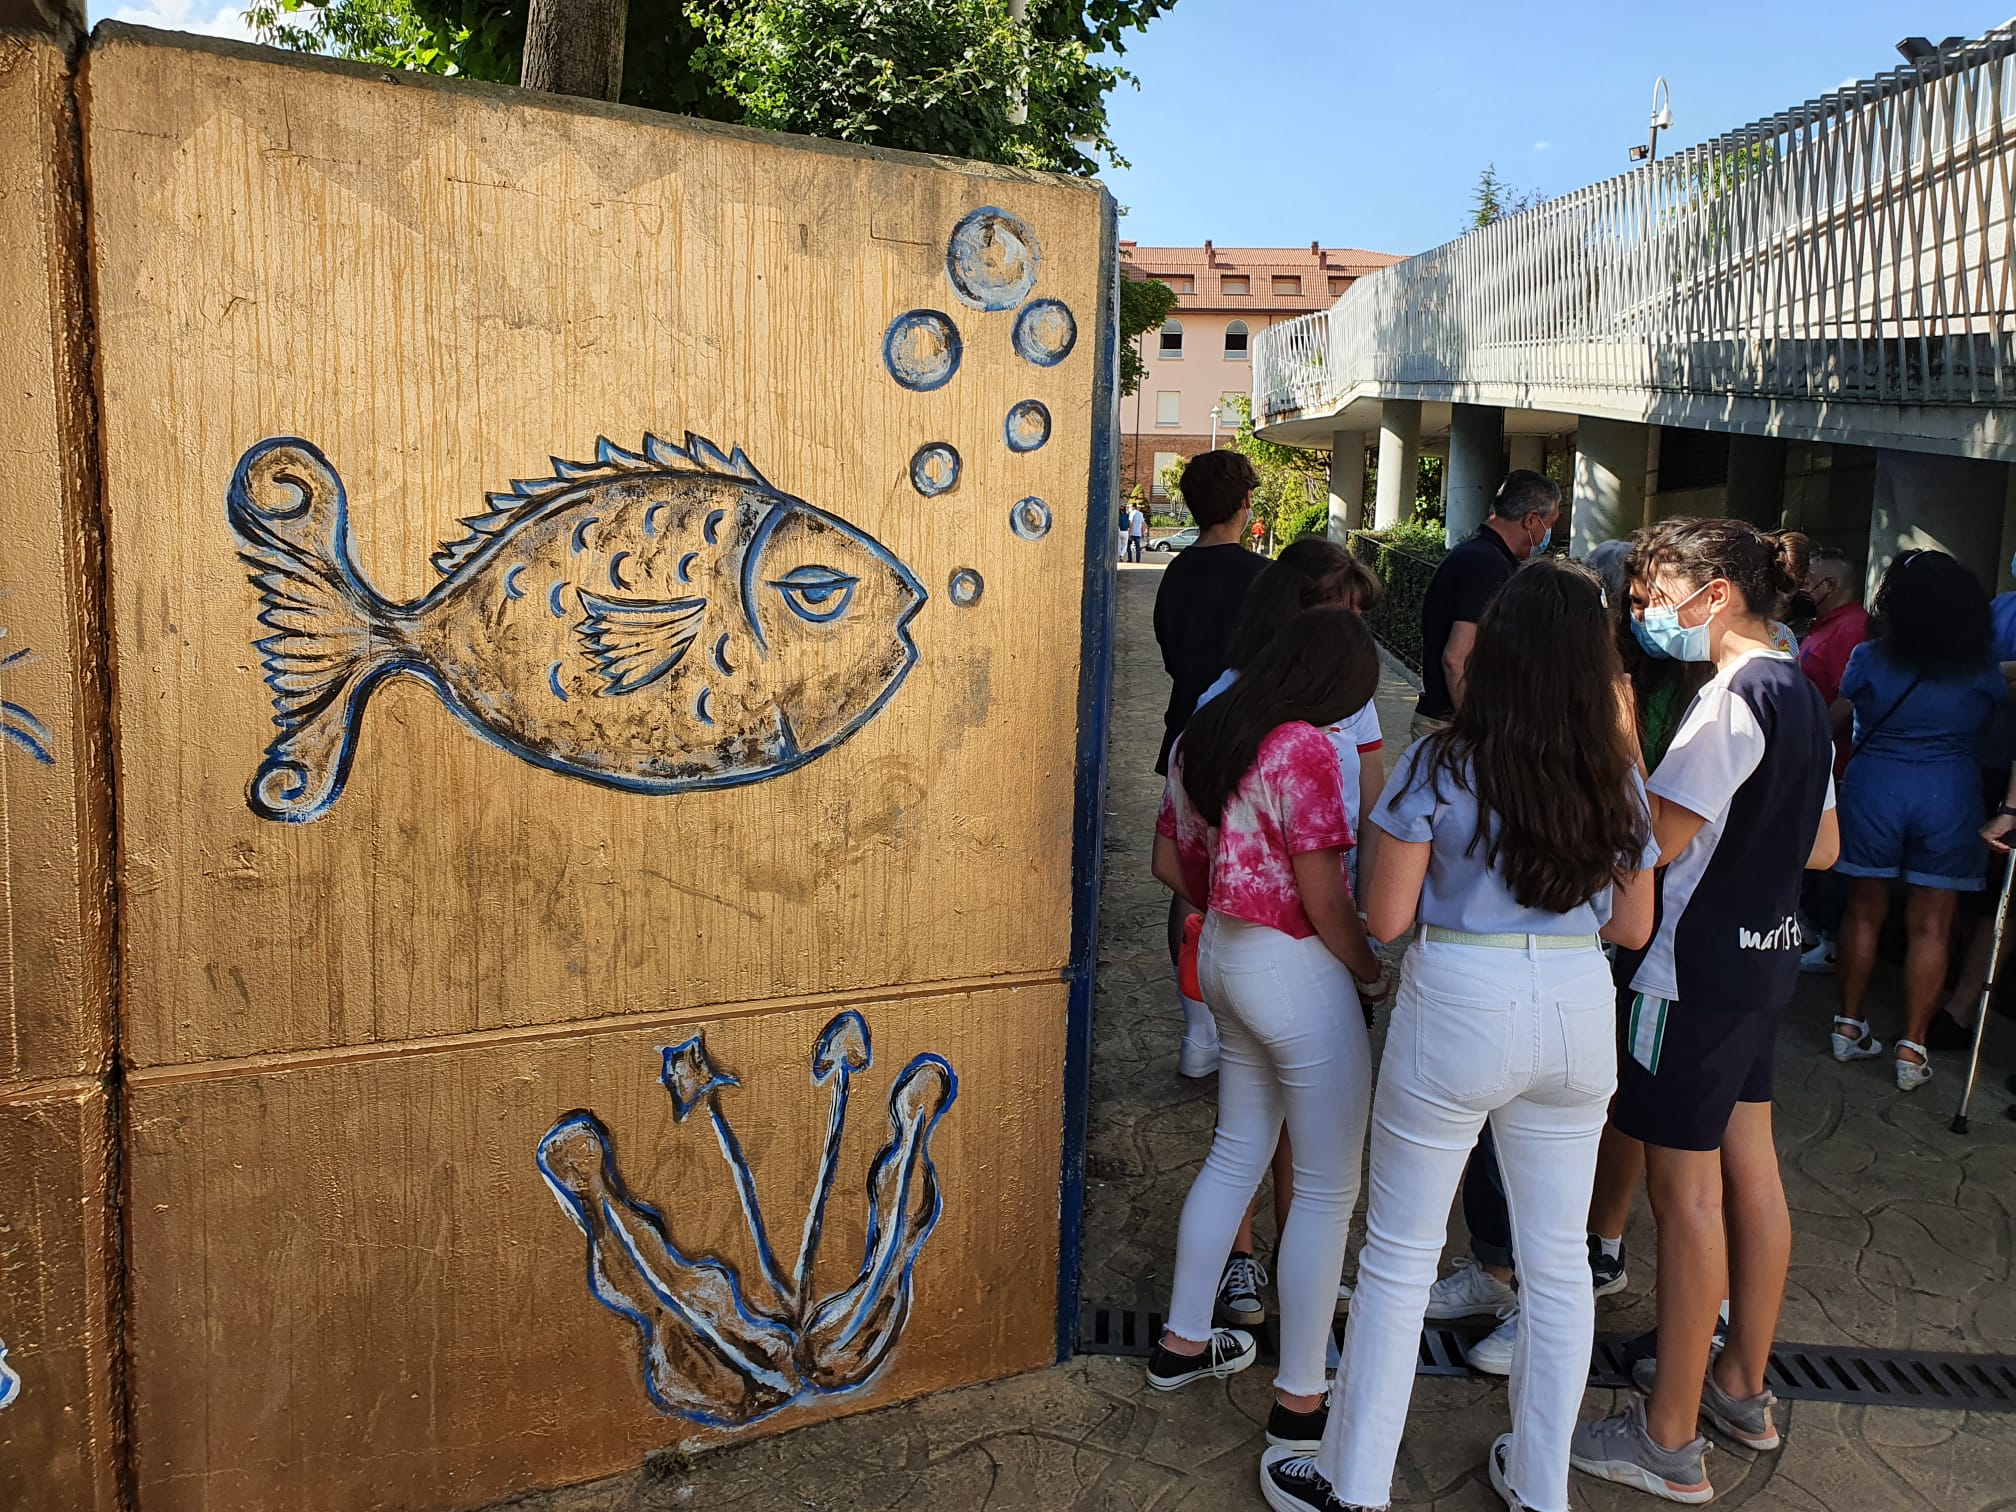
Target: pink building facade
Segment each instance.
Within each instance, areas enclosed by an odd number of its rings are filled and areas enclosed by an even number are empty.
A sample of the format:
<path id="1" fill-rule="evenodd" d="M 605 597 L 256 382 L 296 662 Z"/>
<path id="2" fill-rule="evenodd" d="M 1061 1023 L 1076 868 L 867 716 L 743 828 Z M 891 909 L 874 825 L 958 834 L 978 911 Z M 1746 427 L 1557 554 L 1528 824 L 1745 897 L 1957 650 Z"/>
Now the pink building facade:
<path id="1" fill-rule="evenodd" d="M 1398 256 L 1354 249 L 1326 249 L 1314 241 L 1306 248 L 1221 248 L 1206 240 L 1202 247 L 1151 247 L 1120 241 L 1123 276 L 1159 278 L 1177 292 L 1177 307 L 1167 324 L 1136 339 L 1146 372 L 1138 390 L 1122 400 L 1123 492 L 1139 484 L 1153 499 L 1163 496 L 1158 474 L 1171 459 L 1194 456 L 1213 445 L 1213 409 L 1217 408 L 1220 441 L 1236 427 L 1236 414 L 1224 401 L 1250 391 L 1250 352 L 1258 333 L 1275 323 L 1329 307 L 1359 277 L 1400 260 Z"/>

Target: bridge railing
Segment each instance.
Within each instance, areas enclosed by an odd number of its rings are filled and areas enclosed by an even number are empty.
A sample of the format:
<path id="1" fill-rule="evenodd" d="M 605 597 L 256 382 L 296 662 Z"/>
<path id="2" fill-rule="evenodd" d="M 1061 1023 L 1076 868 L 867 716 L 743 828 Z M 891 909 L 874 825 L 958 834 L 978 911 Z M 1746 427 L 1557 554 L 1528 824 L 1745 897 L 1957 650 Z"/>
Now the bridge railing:
<path id="1" fill-rule="evenodd" d="M 1936 57 L 1844 88 L 1648 166 L 1547 202 L 1358 280 L 1332 308 L 1260 332 L 1253 355 L 1254 410 L 1261 423 L 1423 385 L 1545 390 L 1656 389 L 1791 399 L 1994 406 L 2016 397 L 2016 21 Z"/>

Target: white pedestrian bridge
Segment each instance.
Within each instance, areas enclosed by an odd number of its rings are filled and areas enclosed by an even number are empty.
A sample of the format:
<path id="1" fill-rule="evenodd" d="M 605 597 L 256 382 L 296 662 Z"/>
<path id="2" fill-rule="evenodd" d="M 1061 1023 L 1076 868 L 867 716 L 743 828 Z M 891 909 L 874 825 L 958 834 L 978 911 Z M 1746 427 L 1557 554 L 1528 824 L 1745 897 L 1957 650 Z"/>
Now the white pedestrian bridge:
<path id="1" fill-rule="evenodd" d="M 1760 120 L 1736 132 L 1511 216 L 1356 281 L 1332 308 L 1266 329 L 1253 345 L 1253 410 L 1263 438 L 1332 452 L 1332 530 L 1363 525 L 1365 454 L 1376 436 L 1379 486 L 1372 524 L 1390 526 L 1407 510 L 1420 450 L 1444 453 L 1450 539 L 1475 528 L 1506 466 L 1538 466 L 1573 449 L 1573 537 L 1581 547 L 1673 513 L 1725 513 L 1796 526 L 1881 568 L 1895 551 L 1916 544 L 1948 548 L 2005 588 L 2015 518 L 2008 467 L 2016 452 L 2016 21 L 1986 35 Z"/>

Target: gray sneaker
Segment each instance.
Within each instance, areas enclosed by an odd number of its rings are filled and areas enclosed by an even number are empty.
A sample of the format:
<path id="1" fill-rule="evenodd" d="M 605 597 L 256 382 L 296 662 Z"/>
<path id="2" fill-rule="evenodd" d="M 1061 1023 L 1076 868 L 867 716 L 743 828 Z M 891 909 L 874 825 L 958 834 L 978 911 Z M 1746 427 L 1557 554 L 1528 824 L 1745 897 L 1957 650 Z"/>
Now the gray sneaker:
<path id="1" fill-rule="evenodd" d="M 1702 1394 L 1702 1412 L 1714 1426 L 1740 1445 L 1761 1452 L 1776 1450 L 1783 1444 L 1772 1414 L 1776 1399 L 1768 1389 L 1756 1398 L 1738 1399 L 1723 1391 L 1715 1381 L 1713 1366 L 1719 1351 L 1711 1359 Z M 1639 1361 L 1633 1372 L 1634 1385 L 1649 1397 L 1656 1381 L 1657 1361 L 1653 1358 Z"/>
<path id="2" fill-rule="evenodd" d="M 1578 1424 L 1571 1439 L 1570 1460 L 1573 1468 L 1600 1479 L 1641 1489 L 1663 1499 L 1688 1504 L 1707 1504 L 1715 1494 L 1705 1471 L 1706 1440 L 1698 1437 L 1679 1450 L 1668 1450 L 1651 1441 L 1645 1425 L 1645 1403 L 1636 1398 L 1625 1411 L 1614 1416 Z"/>

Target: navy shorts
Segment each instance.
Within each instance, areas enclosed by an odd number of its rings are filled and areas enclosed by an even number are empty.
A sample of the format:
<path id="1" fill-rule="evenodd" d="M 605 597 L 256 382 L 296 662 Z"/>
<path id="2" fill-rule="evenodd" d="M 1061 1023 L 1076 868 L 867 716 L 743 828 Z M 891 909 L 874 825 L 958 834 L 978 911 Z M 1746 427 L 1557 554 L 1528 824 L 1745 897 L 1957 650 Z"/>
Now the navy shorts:
<path id="1" fill-rule="evenodd" d="M 1696 1009 L 1635 992 L 1627 985 L 1620 990 L 1618 1001 L 1618 1086 L 1611 1123 L 1622 1133 L 1652 1145 L 1679 1150 L 1712 1151 L 1720 1148 L 1737 1103 L 1772 1101 L 1775 1046 L 1779 1012 L 1767 1010 Z"/>
<path id="2" fill-rule="evenodd" d="M 1970 763 L 1912 763 L 1864 755 L 1850 763 L 1839 797 L 1841 852 L 1835 871 L 1850 877 L 1901 880 L 1908 884 L 1957 892 L 1982 890 L 1986 847 L 1978 835 L 1983 823 L 1979 771 Z"/>

